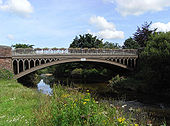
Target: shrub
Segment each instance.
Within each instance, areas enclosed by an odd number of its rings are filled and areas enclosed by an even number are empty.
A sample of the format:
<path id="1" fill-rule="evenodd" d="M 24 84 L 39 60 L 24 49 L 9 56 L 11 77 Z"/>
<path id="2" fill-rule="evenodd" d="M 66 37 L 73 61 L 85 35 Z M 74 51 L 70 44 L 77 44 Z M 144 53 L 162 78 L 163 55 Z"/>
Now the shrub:
<path id="1" fill-rule="evenodd" d="M 111 80 L 109 80 L 109 86 L 112 88 L 116 86 L 119 86 L 117 85 L 125 79 L 123 78 L 118 75 L 117 74 L 114 78 L 113 76 Z"/>
<path id="2" fill-rule="evenodd" d="M 8 80 L 13 78 L 13 73 L 8 70 L 4 69 L 0 69 L 0 79 Z"/>
<path id="3" fill-rule="evenodd" d="M 81 69 L 83 68 L 78 68 L 74 69 L 71 73 L 73 75 L 82 75 L 83 70 Z"/>

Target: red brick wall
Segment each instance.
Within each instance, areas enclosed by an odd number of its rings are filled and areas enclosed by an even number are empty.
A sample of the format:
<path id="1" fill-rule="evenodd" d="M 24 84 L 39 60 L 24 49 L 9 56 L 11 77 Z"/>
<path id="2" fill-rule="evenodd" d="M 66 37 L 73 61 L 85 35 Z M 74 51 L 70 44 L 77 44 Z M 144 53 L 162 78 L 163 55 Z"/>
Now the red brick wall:
<path id="1" fill-rule="evenodd" d="M 7 46 L 0 46 L 0 68 L 4 68 L 8 70 L 12 71 L 12 55 L 11 48 Z"/>

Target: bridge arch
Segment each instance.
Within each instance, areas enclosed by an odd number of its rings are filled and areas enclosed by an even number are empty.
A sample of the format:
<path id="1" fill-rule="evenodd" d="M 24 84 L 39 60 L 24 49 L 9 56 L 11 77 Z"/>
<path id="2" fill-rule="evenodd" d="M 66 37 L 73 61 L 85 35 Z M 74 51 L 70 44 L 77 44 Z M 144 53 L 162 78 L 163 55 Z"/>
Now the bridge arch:
<path id="1" fill-rule="evenodd" d="M 113 65 L 118 66 L 125 69 L 131 70 L 133 69 L 124 64 L 121 64 L 121 62 L 117 62 L 112 60 L 96 59 L 92 59 L 88 58 L 88 59 L 85 60 L 87 61 L 82 61 L 79 59 L 70 59 L 56 60 L 52 62 L 48 62 L 44 63 L 41 62 L 41 65 L 39 65 L 29 68 L 31 69 L 26 69 L 26 70 L 19 73 L 14 76 L 16 80 L 17 79 L 18 79 L 24 76 L 37 70 L 38 70 L 51 66 L 59 64 L 67 63 L 76 62 L 81 62 L 79 61 L 84 62 L 96 62 L 109 64 Z M 120 58 L 119 60 L 123 62 Z"/>

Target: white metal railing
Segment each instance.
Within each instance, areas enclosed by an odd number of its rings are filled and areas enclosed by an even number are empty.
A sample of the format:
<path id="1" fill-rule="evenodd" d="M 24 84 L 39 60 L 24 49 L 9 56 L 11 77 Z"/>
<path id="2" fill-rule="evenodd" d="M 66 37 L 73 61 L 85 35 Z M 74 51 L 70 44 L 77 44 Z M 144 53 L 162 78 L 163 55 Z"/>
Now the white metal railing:
<path id="1" fill-rule="evenodd" d="M 52 55 L 56 54 L 61 55 L 78 55 L 82 54 L 87 55 L 92 55 L 96 54 L 101 55 L 137 55 L 137 50 L 135 49 L 112 49 L 96 48 L 89 48 L 91 49 L 85 48 L 66 48 L 56 49 L 58 48 L 52 49 L 42 49 L 36 48 L 38 49 L 27 48 L 23 49 L 25 48 L 18 48 L 20 49 L 16 49 L 12 50 L 12 54 L 13 56 L 24 55 Z"/>

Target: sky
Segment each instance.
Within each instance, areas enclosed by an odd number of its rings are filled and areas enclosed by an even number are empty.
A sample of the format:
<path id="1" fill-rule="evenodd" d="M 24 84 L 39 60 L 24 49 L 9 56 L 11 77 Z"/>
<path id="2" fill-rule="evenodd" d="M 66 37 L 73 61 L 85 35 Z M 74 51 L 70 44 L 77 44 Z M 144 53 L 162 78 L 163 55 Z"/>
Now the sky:
<path id="1" fill-rule="evenodd" d="M 157 31 L 166 32 L 170 31 L 170 0 L 105 0 L 0 0 L 0 45 L 5 45 L 10 46 L 13 44 L 21 43 L 33 45 L 36 47 L 44 48 L 45 47 L 51 48 L 55 47 L 60 48 L 68 48 L 70 44 L 76 36 L 89 33 L 95 35 L 93 36 L 98 36 L 99 39 L 103 39 L 104 42 L 107 41 L 115 43 L 122 45 L 127 38 L 132 37 L 136 30 L 137 30 L 137 26 L 141 26 L 145 22 L 152 22 L 151 28 L 158 28 Z"/>

